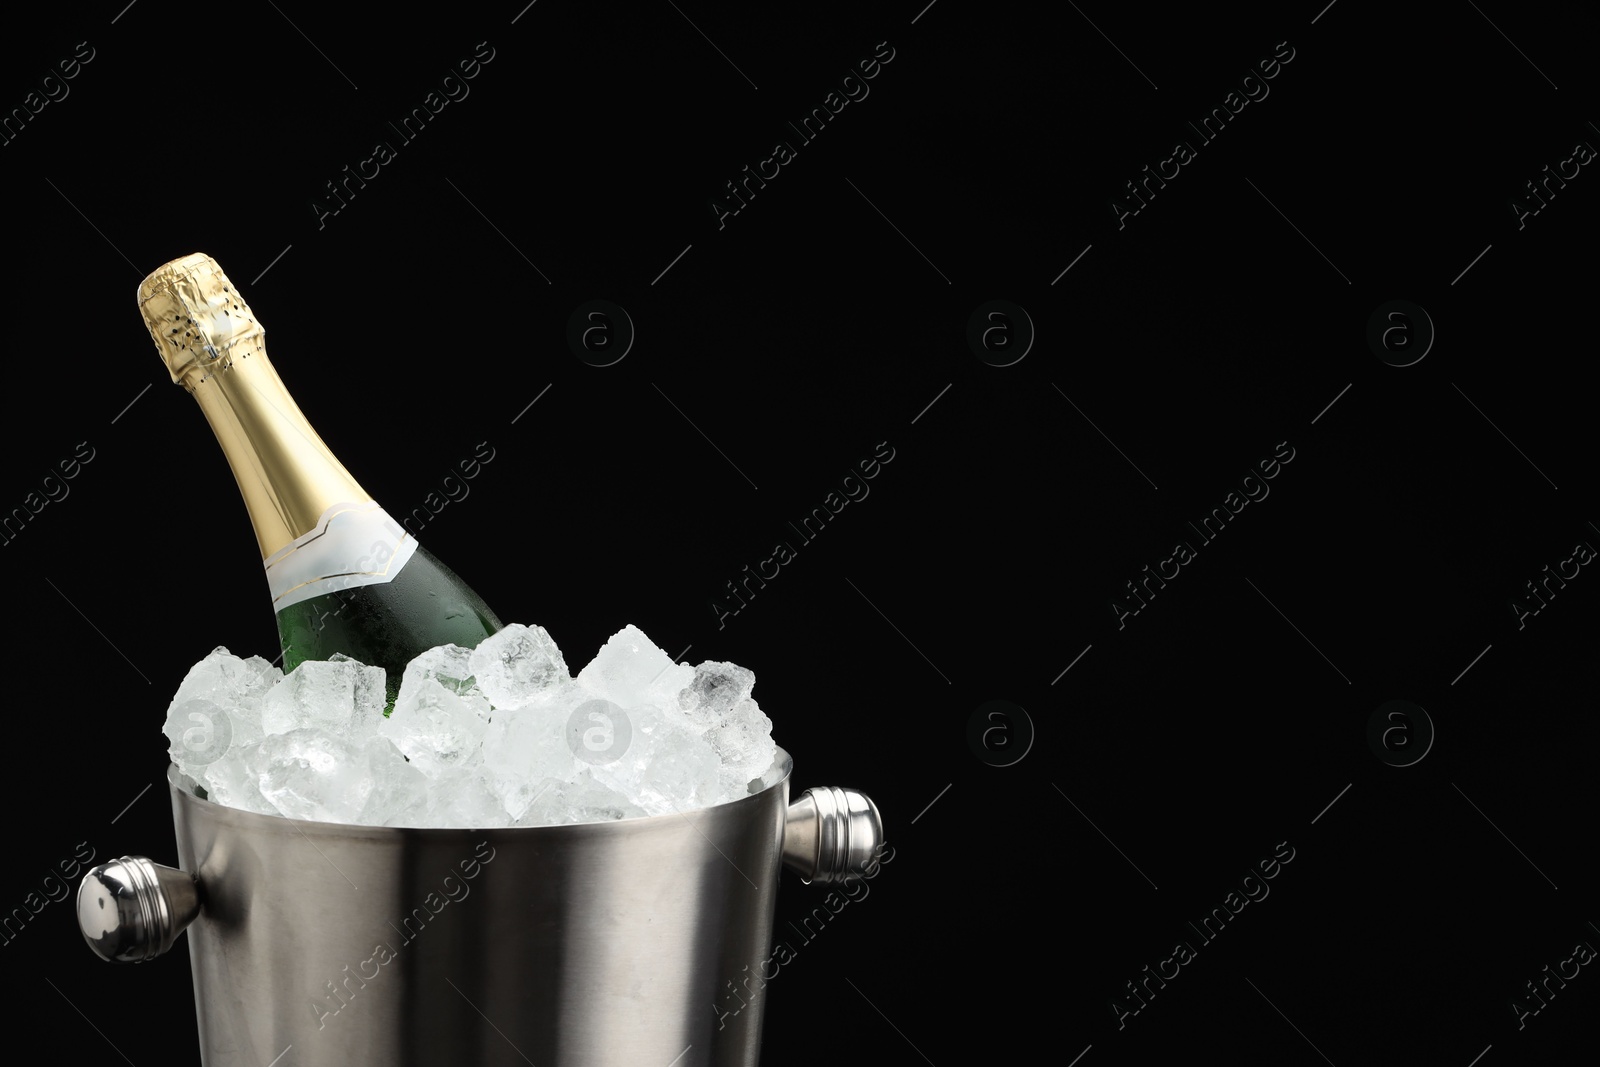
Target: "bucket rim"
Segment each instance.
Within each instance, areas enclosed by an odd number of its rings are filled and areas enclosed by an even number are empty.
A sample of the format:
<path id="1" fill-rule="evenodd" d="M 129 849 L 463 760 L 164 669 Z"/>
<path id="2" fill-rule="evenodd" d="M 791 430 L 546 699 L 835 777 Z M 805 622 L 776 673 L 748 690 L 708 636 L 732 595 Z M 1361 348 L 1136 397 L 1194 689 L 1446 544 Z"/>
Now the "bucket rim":
<path id="1" fill-rule="evenodd" d="M 474 835 L 535 835 L 592 834 L 598 832 L 630 832 L 697 814 L 729 812 L 741 805 L 764 804 L 769 793 L 785 787 L 793 773 L 793 760 L 787 750 L 778 745 L 772 766 L 782 767 L 782 774 L 775 782 L 756 793 L 720 804 L 689 809 L 679 813 L 627 817 L 623 819 L 522 827 L 512 826 L 486 827 L 432 827 L 378 826 L 355 823 L 340 823 L 293 818 L 279 814 L 264 814 L 228 806 L 196 795 L 182 784 L 180 768 L 176 764 L 168 763 L 166 775 L 175 810 L 185 808 L 204 814 L 209 820 L 249 830 L 307 832 L 319 835 L 378 840 L 391 840 L 418 835 L 439 839 Z"/>

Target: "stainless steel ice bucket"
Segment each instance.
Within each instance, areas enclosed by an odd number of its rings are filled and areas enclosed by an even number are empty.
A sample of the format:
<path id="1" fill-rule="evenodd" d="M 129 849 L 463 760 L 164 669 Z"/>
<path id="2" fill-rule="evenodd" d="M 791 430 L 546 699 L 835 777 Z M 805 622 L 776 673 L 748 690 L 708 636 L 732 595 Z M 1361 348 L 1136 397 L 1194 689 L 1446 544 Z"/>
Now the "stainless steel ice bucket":
<path id="1" fill-rule="evenodd" d="M 758 1064 L 764 999 L 744 992 L 769 956 L 780 865 L 822 884 L 870 875 L 883 838 L 881 818 L 871 799 L 849 789 L 819 788 L 788 804 L 790 757 L 779 749 L 782 780 L 755 795 L 709 809 L 616 822 L 489 830 L 400 829 L 298 821 L 229 809 L 191 795 L 168 769 L 181 871 L 133 855 L 95 868 L 79 887 L 79 921 L 90 946 L 104 958 L 138 962 L 162 954 L 188 928 L 203 1063 L 208 1067 L 474 1064 L 552 1067 L 720 1067 Z"/>

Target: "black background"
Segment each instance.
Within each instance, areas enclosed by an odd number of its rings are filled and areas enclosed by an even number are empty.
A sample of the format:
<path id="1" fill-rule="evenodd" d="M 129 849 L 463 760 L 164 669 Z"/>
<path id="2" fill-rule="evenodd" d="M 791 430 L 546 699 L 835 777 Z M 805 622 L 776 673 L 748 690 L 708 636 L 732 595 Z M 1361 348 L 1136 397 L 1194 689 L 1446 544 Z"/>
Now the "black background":
<path id="1" fill-rule="evenodd" d="M 116 1 L 53 11 L 0 42 L 0 107 L 12 109 L 84 40 L 94 59 L 0 151 L 11 309 L 1 508 L 20 507 L 83 441 L 94 458 L 0 549 L 12 611 L 10 855 L 0 906 L 18 909 L 77 845 L 175 863 L 161 720 L 180 678 L 212 646 L 273 656 L 277 642 L 247 517 L 204 420 L 157 362 L 133 299 L 145 273 L 192 250 L 215 255 L 267 326 L 272 361 L 314 426 L 363 484 L 396 515 L 419 505 L 484 441 L 496 456 L 420 537 L 510 620 L 546 625 L 575 668 L 629 621 L 673 654 L 745 664 L 796 765 L 793 784 L 861 787 L 881 807 L 896 858 L 769 986 L 763 1064 L 957 1062 L 1025 1046 L 1085 1067 L 1212 1055 L 1247 1064 L 1545 1064 L 1593 1034 L 1600 982 L 1587 967 L 1520 1030 L 1511 999 L 1600 931 L 1594 879 L 1594 603 L 1588 567 L 1520 629 L 1511 598 L 1599 533 L 1592 439 L 1594 177 L 1585 168 L 1520 229 L 1510 200 L 1600 131 L 1583 6 L 1443 5 L 1424 16 L 1357 0 L 1222 11 L 1102 5 L 759 5 L 646 3 L 611 11 L 557 0 L 416 10 L 288 3 L 186 8 Z M 50 903 L 1 947 L 13 1039 L 129 1062 L 198 1062 L 187 951 L 136 968 L 104 966 L 79 941 L 70 902 Z M 1270 889 L 1121 1029 L 1111 1003 L 1281 841 L 1295 850 Z M 883 40 L 895 51 L 868 87 L 721 229 L 708 203 Z M 1109 202 L 1284 40 L 1294 51 L 1268 88 L 1121 229 Z M 1295 459 L 1122 629 L 1110 602 L 1283 441 Z M 743 611 L 720 620 L 711 603 L 883 441 L 894 459 Z M 1396 698 L 1425 707 L 1437 735 L 1421 763 L 1388 767 L 1365 740 L 1373 709 Z M 624 306 L 638 336 L 622 361 L 597 368 L 568 348 L 568 315 L 593 298 Z M 1396 298 L 1425 307 L 1438 336 L 1421 362 L 1396 368 L 1367 345 L 1368 316 Z M 1019 363 L 990 366 L 967 345 L 968 316 L 995 298 L 1025 307 L 1038 336 Z M 1022 706 L 1036 735 L 1020 763 L 988 767 L 967 744 L 968 717 L 995 698 Z M 486 40 L 494 58 L 410 145 L 386 129 Z M 321 226 L 312 203 L 382 138 L 398 155 Z M 785 877 L 777 928 L 811 910 L 818 891 Z"/>

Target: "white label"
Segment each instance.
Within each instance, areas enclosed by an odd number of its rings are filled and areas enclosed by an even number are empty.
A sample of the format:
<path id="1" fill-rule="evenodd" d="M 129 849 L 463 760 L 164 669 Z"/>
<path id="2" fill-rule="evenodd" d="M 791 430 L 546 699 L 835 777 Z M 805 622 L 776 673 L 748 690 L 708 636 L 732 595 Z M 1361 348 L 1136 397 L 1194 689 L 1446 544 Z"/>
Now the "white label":
<path id="1" fill-rule="evenodd" d="M 417 541 L 373 501 L 362 503 L 341 503 L 329 508 L 320 518 L 316 527 L 267 559 L 265 565 L 275 612 L 313 597 L 345 589 L 392 581 L 416 551 Z"/>

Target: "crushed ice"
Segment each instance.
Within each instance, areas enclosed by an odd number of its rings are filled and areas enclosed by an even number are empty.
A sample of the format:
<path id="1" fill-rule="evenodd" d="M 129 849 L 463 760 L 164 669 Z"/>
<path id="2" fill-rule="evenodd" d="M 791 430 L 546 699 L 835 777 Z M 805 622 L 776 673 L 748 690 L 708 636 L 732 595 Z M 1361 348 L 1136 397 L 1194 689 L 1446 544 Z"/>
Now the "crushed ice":
<path id="1" fill-rule="evenodd" d="M 303 663 L 287 675 L 259 656 L 241 660 L 220 646 L 188 672 L 169 706 L 165 732 L 184 783 L 217 803 L 256 812 L 319 821 L 414 827 L 504 827 L 599 821 L 679 812 L 736 800 L 780 780 L 771 721 L 753 699 L 754 674 L 732 663 L 677 664 L 632 624 L 617 632 L 574 678 L 559 649 L 543 627 L 511 624 L 470 650 L 447 644 L 420 654 L 406 668 L 391 716 L 384 718 L 385 671 L 345 657 Z"/>

